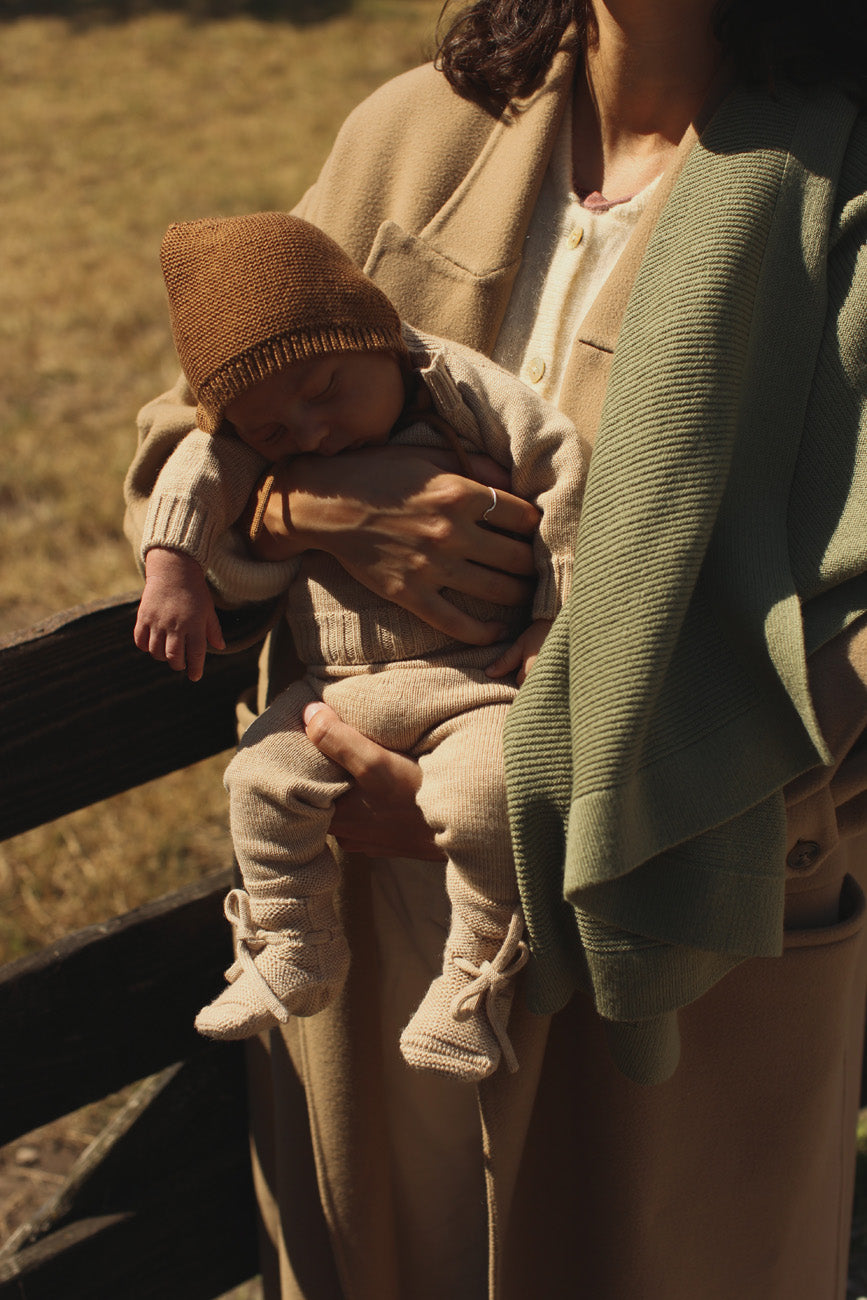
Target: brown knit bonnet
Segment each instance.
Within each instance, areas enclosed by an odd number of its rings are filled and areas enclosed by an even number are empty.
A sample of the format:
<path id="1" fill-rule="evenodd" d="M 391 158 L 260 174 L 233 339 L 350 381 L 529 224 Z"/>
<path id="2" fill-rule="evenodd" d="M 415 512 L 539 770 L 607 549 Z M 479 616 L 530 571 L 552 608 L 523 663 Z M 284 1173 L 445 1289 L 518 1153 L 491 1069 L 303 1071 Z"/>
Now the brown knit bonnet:
<path id="1" fill-rule="evenodd" d="M 226 406 L 252 386 L 293 363 L 332 352 L 393 351 L 401 358 L 406 355 L 398 314 L 385 296 L 332 239 L 305 220 L 275 211 L 236 217 L 207 219 L 170 226 L 161 245 L 161 263 L 167 289 L 172 330 L 181 365 L 198 402 L 197 418 L 200 429 L 213 434 L 221 426 Z"/>

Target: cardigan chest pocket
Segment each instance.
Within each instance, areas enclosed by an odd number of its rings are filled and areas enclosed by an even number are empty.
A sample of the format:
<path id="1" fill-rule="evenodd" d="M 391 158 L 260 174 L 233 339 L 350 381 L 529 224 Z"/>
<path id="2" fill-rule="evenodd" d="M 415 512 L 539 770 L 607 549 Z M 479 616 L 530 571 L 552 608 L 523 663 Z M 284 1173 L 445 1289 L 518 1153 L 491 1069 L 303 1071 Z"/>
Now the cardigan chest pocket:
<path id="1" fill-rule="evenodd" d="M 459 342 L 483 352 L 489 351 L 495 341 L 520 261 L 480 273 L 459 265 L 421 238 L 408 233 L 391 220 L 380 226 L 364 268 L 365 272 L 390 299 L 402 318 L 417 328 Z"/>

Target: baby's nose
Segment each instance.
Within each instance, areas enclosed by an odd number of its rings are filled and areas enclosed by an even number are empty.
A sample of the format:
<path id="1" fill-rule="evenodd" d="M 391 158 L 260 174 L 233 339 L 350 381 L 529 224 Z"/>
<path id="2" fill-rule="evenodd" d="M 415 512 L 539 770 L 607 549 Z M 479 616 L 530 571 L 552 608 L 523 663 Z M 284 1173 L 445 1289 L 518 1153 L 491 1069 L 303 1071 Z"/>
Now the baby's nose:
<path id="1" fill-rule="evenodd" d="M 328 434 L 328 427 L 320 419 L 313 417 L 302 417 L 297 422 L 294 432 L 294 440 L 299 451 L 310 452 L 316 451 Z"/>

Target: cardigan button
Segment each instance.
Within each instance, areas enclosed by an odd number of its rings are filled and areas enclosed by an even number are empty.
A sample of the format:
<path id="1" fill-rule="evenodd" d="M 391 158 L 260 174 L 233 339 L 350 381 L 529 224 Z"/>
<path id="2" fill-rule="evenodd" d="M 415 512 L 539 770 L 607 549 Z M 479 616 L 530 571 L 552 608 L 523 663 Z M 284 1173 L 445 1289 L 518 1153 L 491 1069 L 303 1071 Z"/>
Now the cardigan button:
<path id="1" fill-rule="evenodd" d="M 812 841 L 798 840 L 788 855 L 786 862 L 790 870 L 797 871 L 806 871 L 815 863 L 820 853 L 820 847 L 818 843 Z"/>
<path id="2" fill-rule="evenodd" d="M 527 368 L 527 373 L 530 380 L 533 384 L 539 383 L 546 371 L 546 364 L 543 358 L 537 356 L 531 359 Z"/>
<path id="3" fill-rule="evenodd" d="M 569 249 L 575 249 L 582 241 L 584 234 L 584 229 L 581 227 L 575 227 L 568 236 L 567 242 Z"/>

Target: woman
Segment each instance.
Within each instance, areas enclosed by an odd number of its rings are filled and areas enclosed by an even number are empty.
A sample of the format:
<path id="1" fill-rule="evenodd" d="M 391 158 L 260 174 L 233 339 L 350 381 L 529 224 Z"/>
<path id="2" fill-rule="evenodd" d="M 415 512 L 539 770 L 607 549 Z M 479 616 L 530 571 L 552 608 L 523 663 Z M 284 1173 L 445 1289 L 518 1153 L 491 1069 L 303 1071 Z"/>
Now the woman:
<path id="1" fill-rule="evenodd" d="M 340 1007 L 292 1027 L 251 1064 L 258 1171 L 273 1296 L 483 1297 L 488 1222 L 491 1294 L 663 1300 L 838 1300 L 843 1293 L 864 996 L 862 791 L 858 743 L 867 715 L 867 600 L 863 535 L 865 369 L 864 264 L 867 127 L 854 102 L 867 48 L 863 18 L 843 1 L 825 7 L 688 0 L 550 0 L 533 6 L 482 0 L 445 37 L 441 71 L 420 69 L 383 88 L 349 118 L 319 180 L 296 210 L 338 239 L 414 324 L 487 351 L 553 395 L 594 449 L 571 600 L 514 711 L 507 744 L 515 839 L 536 963 L 527 999 L 512 1015 L 522 1069 L 470 1091 L 400 1069 L 396 1035 L 436 965 L 444 931 L 441 876 L 412 808 L 413 767 L 353 735 L 323 708 L 308 719 L 310 735 L 358 779 L 337 827 L 346 845 L 415 859 L 358 859 L 348 864 L 345 907 L 355 967 Z M 295 461 L 268 507 L 266 559 L 314 545 L 331 551 L 364 582 L 445 626 L 455 617 L 439 591 L 490 581 L 490 569 L 526 573 L 521 544 L 476 528 L 490 494 L 439 465 L 384 454 L 345 462 L 346 488 L 327 506 L 318 490 L 316 461 Z M 165 448 L 190 424 L 181 390 L 145 411 L 145 440 L 129 481 L 131 530 Z M 291 667 L 277 631 L 262 689 L 275 691 Z M 505 491 L 497 525 L 525 532 L 533 521 Z M 313 1160 L 300 1150 L 302 1079 L 307 1092 Z M 224 595 L 242 558 L 228 540 Z M 316 1212 L 309 1179 L 314 1163 L 328 1232 Z"/>

